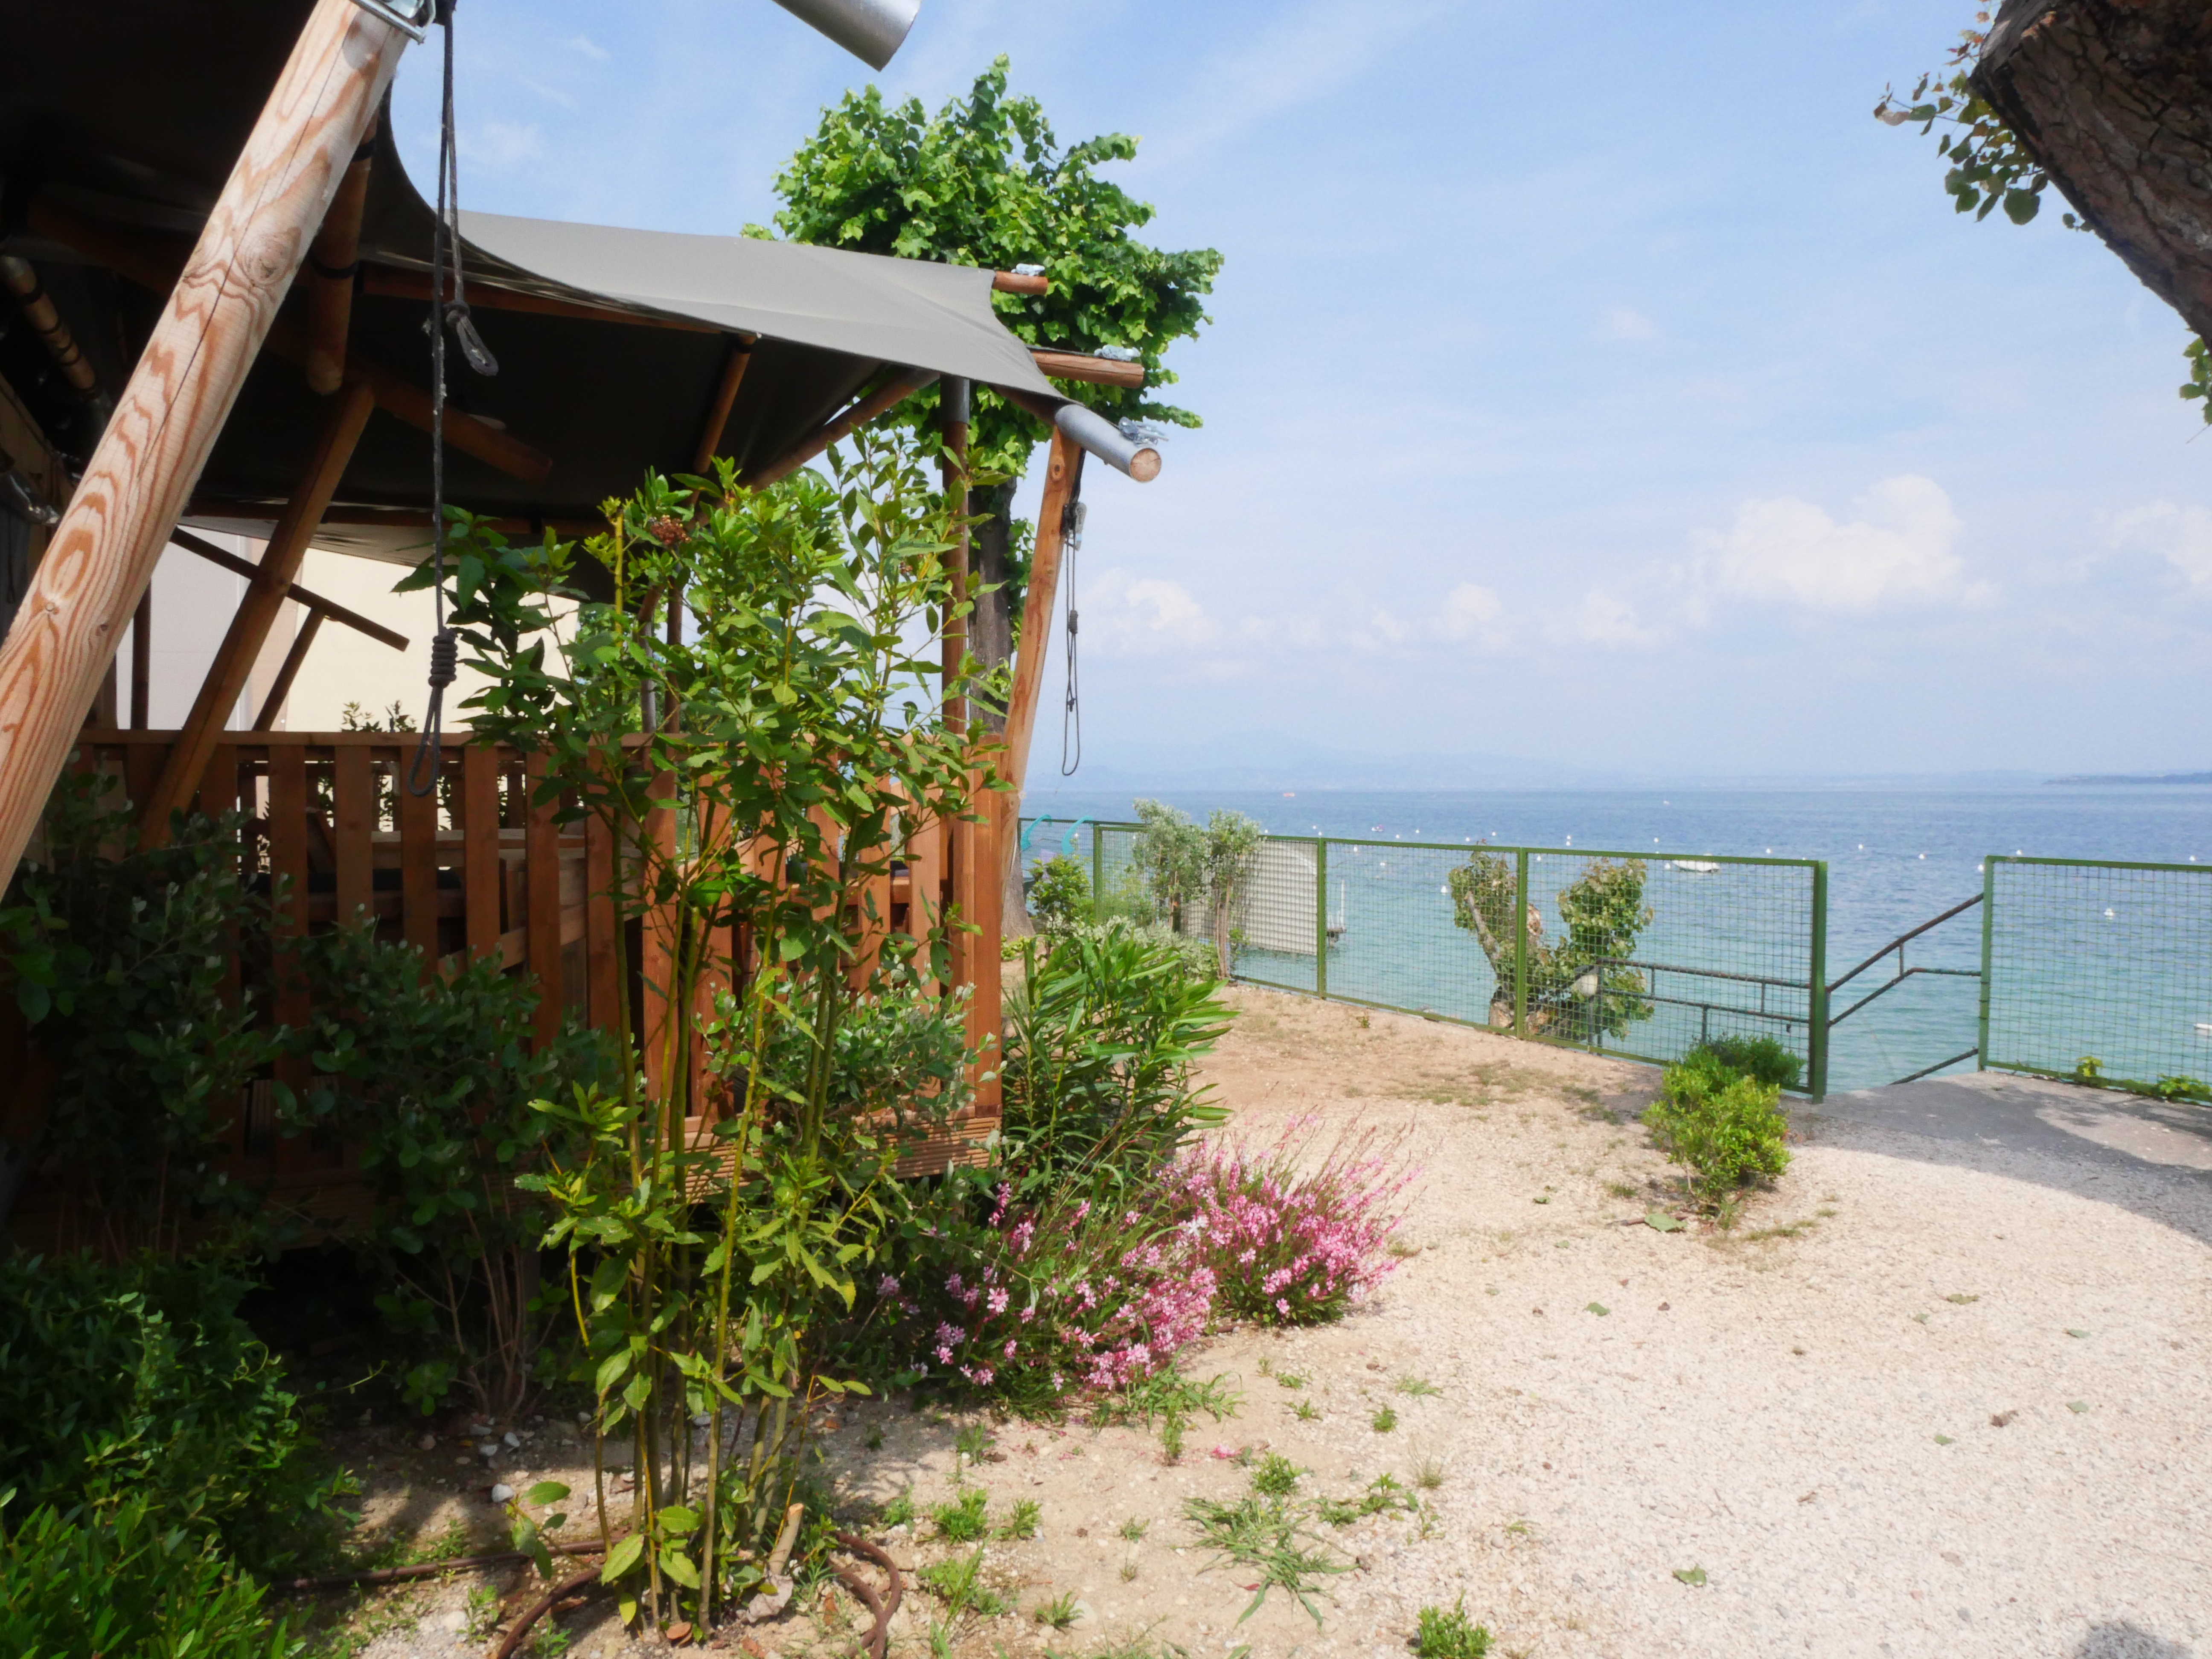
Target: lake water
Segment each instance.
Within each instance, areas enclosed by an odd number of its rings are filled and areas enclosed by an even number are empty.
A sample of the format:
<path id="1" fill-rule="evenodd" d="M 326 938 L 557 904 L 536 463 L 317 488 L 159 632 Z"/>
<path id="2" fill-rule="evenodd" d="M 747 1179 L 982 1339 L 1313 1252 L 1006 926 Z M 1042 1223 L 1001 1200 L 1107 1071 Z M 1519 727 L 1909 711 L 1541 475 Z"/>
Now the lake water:
<path id="1" fill-rule="evenodd" d="M 1294 793 L 1166 789 L 1158 797 L 1198 819 L 1223 806 L 1248 813 L 1271 832 L 1466 846 L 1469 842 L 1694 859 L 1699 853 L 1823 860 L 1829 868 L 1827 970 L 1832 981 L 1898 934 L 1980 891 L 1986 854 L 2212 865 L 2212 787 L 2189 786 L 1875 788 L 1841 787 L 1425 792 L 1306 791 Z M 1359 888 L 1351 888 L 1352 926 L 1329 960 L 1332 990 L 1351 989 L 1364 959 L 1380 1000 L 1481 1019 L 1490 975 L 1468 935 L 1450 930 L 1448 898 L 1401 902 L 1389 927 L 1363 922 Z M 1974 1045 L 1978 981 L 1921 975 L 1835 1028 L 1829 1069 L 1831 1091 L 1887 1083 Z M 2212 878 L 2182 882 L 2183 928 L 2167 931 L 2155 948 L 2172 969 L 2161 976 L 2160 1029 L 2212 1025 L 2211 942 L 2198 933 L 2199 912 L 2212 897 Z M 1908 948 L 1911 963 L 1972 969 L 1979 963 L 1981 911 L 1974 908 Z M 1024 815 L 1125 822 L 1133 816 L 1131 797 L 1065 788 L 1026 799 Z M 1437 895 L 1437 874 L 1461 856 L 1409 853 L 1398 860 L 1410 893 Z M 2051 1036 L 2057 1046 L 2108 1054 L 2126 1039 L 2091 1023 Z M 1387 848 L 1357 855 L 1331 849 L 1332 891 L 1342 870 L 1380 878 Z M 2201 1056 L 2160 1048 L 2162 1066 L 2212 1076 L 2212 1030 L 2206 1031 Z M 1652 901 L 1663 915 L 1638 953 L 1645 958 L 1668 926 L 1666 895 L 1655 882 Z M 1888 975 L 1872 970 L 1836 1001 L 1838 1010 Z M 1062 843 L 1065 831 L 1043 828 L 1032 836 L 1032 854 Z M 1685 901 L 1677 901 L 1675 932 L 1696 931 Z M 2066 998 L 2086 1007 L 2099 1002 L 2075 981 Z"/>

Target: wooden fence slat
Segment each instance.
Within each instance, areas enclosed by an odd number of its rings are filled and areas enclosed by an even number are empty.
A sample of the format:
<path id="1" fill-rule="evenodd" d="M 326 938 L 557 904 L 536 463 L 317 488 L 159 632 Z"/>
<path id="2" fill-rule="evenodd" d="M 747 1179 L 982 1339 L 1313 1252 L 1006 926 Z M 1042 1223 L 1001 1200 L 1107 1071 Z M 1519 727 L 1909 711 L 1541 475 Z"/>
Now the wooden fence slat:
<path id="1" fill-rule="evenodd" d="M 969 1030 L 971 1043 L 983 1049 L 973 1115 L 976 1119 L 995 1121 L 1000 1115 L 1000 1084 L 996 1074 L 1001 1064 L 1002 987 L 1000 952 L 1002 918 L 1001 853 L 1017 797 L 1004 791 L 986 792 L 984 822 L 977 826 L 973 858 L 979 878 L 972 885 L 974 917 L 979 929 L 971 944 L 975 969 Z"/>
<path id="2" fill-rule="evenodd" d="M 333 755 L 335 912 L 340 925 L 349 923 L 362 911 L 374 907 L 373 839 L 376 812 L 376 793 L 369 751 L 362 747 L 336 749 Z"/>
<path id="3" fill-rule="evenodd" d="M 404 943 L 422 951 L 422 971 L 426 976 L 435 969 L 438 950 L 437 791 L 418 797 L 406 787 L 404 764 L 396 786 L 396 817 L 400 842 L 400 862 Z"/>
<path id="4" fill-rule="evenodd" d="M 539 1043 L 549 1043 L 558 1037 L 563 1018 L 558 834 L 556 802 L 536 803 L 536 792 L 545 775 L 544 755 L 536 752 L 528 757 L 526 773 L 528 807 L 526 834 L 526 968 L 536 981 L 538 1001 L 534 1018 L 535 1034 Z"/>
<path id="5" fill-rule="evenodd" d="M 641 969 L 642 995 L 638 1025 L 642 1042 L 644 1069 L 655 1094 L 664 1091 L 673 1007 L 668 994 L 673 981 L 679 913 L 674 905 L 655 907 L 645 915 L 641 929 Z M 642 833 L 663 860 L 673 854 L 677 821 L 672 809 L 661 808 L 647 811 Z M 676 784 L 672 775 L 657 774 L 648 784 L 648 799 L 672 799 Z"/>
<path id="6" fill-rule="evenodd" d="M 291 945 L 306 936 L 308 880 L 305 750 L 288 745 L 268 753 L 268 830 L 273 1016 L 277 1024 L 296 1031 L 306 1029 L 312 1016 L 311 991 Z M 319 1163 L 307 1139 L 295 1136 L 278 1139 L 276 1159 L 279 1176 Z M 280 1055 L 276 1068 L 277 1080 L 297 1092 L 307 1085 L 311 1073 L 307 1056 L 295 1051 Z"/>
<path id="7" fill-rule="evenodd" d="M 460 825 L 464 846 L 464 890 L 465 896 L 465 944 L 471 957 L 498 953 L 501 931 L 499 784 L 501 759 L 497 750 L 485 744 L 471 744 L 463 752 Z"/>

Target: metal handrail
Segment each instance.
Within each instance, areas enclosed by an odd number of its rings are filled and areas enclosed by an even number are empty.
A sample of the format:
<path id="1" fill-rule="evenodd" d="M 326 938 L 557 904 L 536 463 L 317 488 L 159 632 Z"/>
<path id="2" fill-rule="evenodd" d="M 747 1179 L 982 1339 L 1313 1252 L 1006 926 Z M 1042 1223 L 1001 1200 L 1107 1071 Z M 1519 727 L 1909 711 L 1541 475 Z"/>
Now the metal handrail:
<path id="1" fill-rule="evenodd" d="M 1932 919 L 1897 937 L 1826 988 L 1830 995 L 1894 951 L 1900 951 L 1905 944 L 1983 902 L 1984 895 L 1978 893 Z M 1903 968 L 1901 955 L 1899 965 Z"/>

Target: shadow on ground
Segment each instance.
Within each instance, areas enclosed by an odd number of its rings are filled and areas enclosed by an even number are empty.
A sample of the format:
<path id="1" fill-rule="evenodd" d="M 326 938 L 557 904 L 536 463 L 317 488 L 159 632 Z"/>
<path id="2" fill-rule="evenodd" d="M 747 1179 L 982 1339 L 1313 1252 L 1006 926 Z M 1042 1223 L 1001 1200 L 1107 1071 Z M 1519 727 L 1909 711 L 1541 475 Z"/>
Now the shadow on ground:
<path id="1" fill-rule="evenodd" d="M 2194 1649 L 2146 1632 L 2129 1622 L 2094 1626 L 2071 1655 L 2069 1659 L 2195 1659 Z"/>
<path id="2" fill-rule="evenodd" d="M 1991 1072 L 1965 1073 L 1831 1096 L 1818 1106 L 1798 1105 L 1792 1118 L 1816 1136 L 1826 1124 L 1854 1125 L 1894 1132 L 1881 1150 L 1929 1162 L 1978 1169 L 2112 1202 L 2212 1244 L 2212 1106 L 2159 1101 L 2041 1078 Z"/>

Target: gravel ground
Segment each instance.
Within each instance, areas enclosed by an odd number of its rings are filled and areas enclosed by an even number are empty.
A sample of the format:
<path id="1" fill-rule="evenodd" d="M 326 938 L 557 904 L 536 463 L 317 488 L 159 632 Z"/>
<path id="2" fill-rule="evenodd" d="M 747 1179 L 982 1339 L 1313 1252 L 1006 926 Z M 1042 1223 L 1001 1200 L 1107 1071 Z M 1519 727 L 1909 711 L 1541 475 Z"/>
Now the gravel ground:
<path id="1" fill-rule="evenodd" d="M 1037 1538 L 988 1546 L 983 1577 L 1016 1611 L 956 1625 L 947 1647 L 961 1656 L 1103 1654 L 1138 1635 L 1203 1654 L 1403 1655 L 1419 1607 L 1463 1602 L 1509 1655 L 2055 1656 L 2063 1659 L 2212 1659 L 2212 1439 L 2206 1435 L 2205 1312 L 2212 1273 L 2212 1182 L 2196 1170 L 2125 1167 L 1802 1115 L 1790 1171 L 1727 1232 L 1643 1225 L 1668 1177 L 1633 1115 L 1651 1095 L 1649 1071 L 1412 1018 L 1242 990 L 1243 1018 L 1207 1069 L 1242 1135 L 1262 1138 L 1303 1115 L 1394 1134 L 1423 1171 L 1401 1237 L 1418 1250 L 1349 1322 L 1313 1332 L 1229 1334 L 1186 1357 L 1188 1371 L 1242 1389 L 1235 1416 L 1194 1423 L 1178 1464 L 1143 1430 L 999 1424 L 994 1458 L 972 1473 L 998 1518 L 1024 1498 L 1042 1506 Z M 1182 1502 L 1243 1493 L 1249 1476 L 1230 1456 L 1268 1450 L 1303 1468 L 1302 1492 L 1350 1497 L 1387 1472 L 1412 1491 L 1422 1510 L 1316 1529 L 1345 1571 L 1319 1578 L 1320 1626 L 1279 1591 L 1239 1626 L 1255 1577 L 1195 1547 Z M 863 1407 L 824 1439 L 847 1492 L 881 1503 L 908 1486 L 924 1509 L 951 1493 L 957 1421 L 887 1404 Z M 373 1603 L 375 1659 L 483 1651 L 459 1630 L 466 1587 L 457 1583 Z M 379 1502 L 412 1528 L 489 1516 L 474 1472 L 445 1471 L 469 1492 L 440 1495 L 393 1458 Z M 842 1648 L 835 1631 L 799 1617 L 727 1638 L 733 1649 L 791 1655 Z M 894 1554 L 910 1565 L 957 1555 L 927 1523 L 891 1534 Z M 587 1613 L 569 1651 L 622 1653 L 639 1645 Z M 932 1599 L 912 1595 L 893 1651 L 926 1654 Z M 518 1455 L 533 1479 L 571 1461 L 551 1430 Z M 1028 1615 L 1065 1593 L 1085 1616 L 1055 1636 Z"/>

